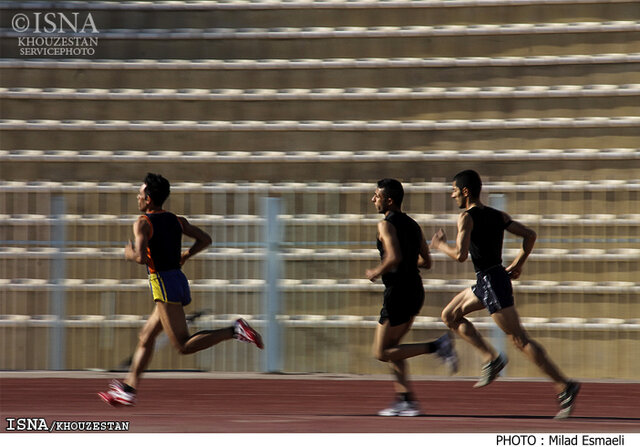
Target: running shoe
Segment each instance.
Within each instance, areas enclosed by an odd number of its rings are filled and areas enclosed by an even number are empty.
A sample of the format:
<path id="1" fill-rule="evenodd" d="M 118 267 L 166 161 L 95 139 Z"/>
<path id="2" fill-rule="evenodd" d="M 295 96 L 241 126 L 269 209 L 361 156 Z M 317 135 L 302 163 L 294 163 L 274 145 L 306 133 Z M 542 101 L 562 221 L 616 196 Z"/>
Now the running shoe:
<path id="1" fill-rule="evenodd" d="M 564 391 L 557 396 L 557 399 L 560 406 L 560 411 L 556 414 L 555 419 L 564 419 L 569 417 L 573 411 L 575 400 L 580 389 L 580 384 L 576 382 L 570 381 Z"/>
<path id="2" fill-rule="evenodd" d="M 397 400 L 389 407 L 378 412 L 378 416 L 393 417 L 391 416 L 412 417 L 419 416 L 421 413 L 418 402 L 412 401 Z"/>
<path id="3" fill-rule="evenodd" d="M 453 339 L 451 337 L 449 333 L 445 333 L 445 334 L 436 340 L 435 343 L 437 347 L 436 354 L 441 359 L 448 369 L 450 374 L 455 374 L 458 370 L 458 357 L 454 347 Z"/>
<path id="4" fill-rule="evenodd" d="M 234 333 L 233 338 L 240 341 L 254 344 L 260 349 L 264 349 L 264 344 L 261 335 L 248 324 L 244 319 L 240 318 L 234 322 Z"/>
<path id="5" fill-rule="evenodd" d="M 478 388 L 486 386 L 493 382 L 497 378 L 499 374 L 508 362 L 507 358 L 504 354 L 500 353 L 497 358 L 488 363 L 484 365 L 481 372 L 481 376 L 474 386 L 474 388 Z"/>
<path id="6" fill-rule="evenodd" d="M 113 406 L 123 405 L 124 406 L 134 406 L 136 403 L 136 396 L 135 392 L 129 392 L 125 391 L 123 383 L 117 380 L 113 380 L 109 386 L 109 390 L 105 392 L 99 392 L 98 396 L 106 403 Z"/>

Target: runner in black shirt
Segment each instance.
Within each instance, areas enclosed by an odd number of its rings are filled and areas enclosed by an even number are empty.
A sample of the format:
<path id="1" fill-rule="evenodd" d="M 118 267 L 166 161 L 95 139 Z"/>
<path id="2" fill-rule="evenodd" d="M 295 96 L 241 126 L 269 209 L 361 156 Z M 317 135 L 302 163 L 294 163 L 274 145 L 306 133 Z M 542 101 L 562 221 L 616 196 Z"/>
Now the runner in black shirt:
<path id="1" fill-rule="evenodd" d="M 377 245 L 382 261 L 376 268 L 366 270 L 366 277 L 373 282 L 380 276 L 385 286 L 384 300 L 374 340 L 374 355 L 378 360 L 391 363 L 396 381 L 397 400 L 389 407 L 379 412 L 380 416 L 418 416 L 421 412 L 409 384 L 405 360 L 423 354 L 436 353 L 454 373 L 457 369 L 457 358 L 448 333 L 433 342 L 409 344 L 399 344 L 410 329 L 424 302 L 424 290 L 418 267 L 430 268 L 431 262 L 429 250 L 420 227 L 414 220 L 401 211 L 401 205 L 404 193 L 401 183 L 393 179 L 384 179 L 379 181 L 372 200 L 378 212 L 384 214 L 384 219 L 378 223 Z"/>
<path id="2" fill-rule="evenodd" d="M 471 255 L 477 278 L 476 285 L 459 293 L 443 310 L 442 318 L 446 325 L 479 350 L 486 363 L 482 370 L 482 375 L 475 387 L 487 386 L 496 378 L 507 362 L 506 356 L 498 353 L 485 341 L 465 315 L 486 308 L 495 322 L 510 338 L 516 347 L 554 381 L 560 406 L 557 418 L 567 418 L 571 413 L 580 385 L 567 379 L 550 359 L 542 346 L 530 338 L 522 326 L 514 302 L 511 279 L 516 279 L 521 275 L 523 266 L 535 243 L 536 233 L 531 229 L 511 219 L 506 213 L 486 206 L 480 201 L 481 179 L 475 171 L 468 170 L 459 173 L 454 177 L 452 197 L 463 211 L 458 218 L 458 232 L 455 246 L 448 245 L 445 232 L 441 229 L 433 235 L 431 249 L 438 249 L 459 262 L 464 262 Z M 507 267 L 503 267 L 501 258 L 504 230 L 523 238 L 522 249 L 514 261 Z"/>

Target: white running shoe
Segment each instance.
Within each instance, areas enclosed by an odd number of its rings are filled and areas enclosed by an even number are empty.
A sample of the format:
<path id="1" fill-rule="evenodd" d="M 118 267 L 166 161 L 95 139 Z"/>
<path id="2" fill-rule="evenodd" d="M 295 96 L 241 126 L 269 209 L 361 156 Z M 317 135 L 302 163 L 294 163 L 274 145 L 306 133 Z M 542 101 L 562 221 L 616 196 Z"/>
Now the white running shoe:
<path id="1" fill-rule="evenodd" d="M 421 413 L 418 402 L 412 401 L 397 400 L 389 407 L 378 412 L 378 416 L 393 417 L 391 416 L 412 417 L 419 416 Z"/>

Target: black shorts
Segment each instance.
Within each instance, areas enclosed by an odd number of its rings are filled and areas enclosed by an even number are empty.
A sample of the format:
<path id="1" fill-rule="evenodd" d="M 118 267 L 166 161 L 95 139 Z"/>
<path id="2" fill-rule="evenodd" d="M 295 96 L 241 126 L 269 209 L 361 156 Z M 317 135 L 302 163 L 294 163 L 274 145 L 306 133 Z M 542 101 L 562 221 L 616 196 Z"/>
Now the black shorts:
<path id="1" fill-rule="evenodd" d="M 390 326 L 397 326 L 408 322 L 419 313 L 424 303 L 425 294 L 421 278 L 417 281 L 410 285 L 404 284 L 400 286 L 396 285 L 390 285 L 385 288 L 383 306 L 380 312 L 379 324 L 383 324 L 388 319 Z"/>
<path id="2" fill-rule="evenodd" d="M 484 304 L 485 308 L 492 314 L 500 310 L 514 305 L 514 300 L 511 280 L 503 265 L 497 265 L 481 272 L 476 272 L 477 279 L 477 283 L 471 288 L 476 297 Z"/>

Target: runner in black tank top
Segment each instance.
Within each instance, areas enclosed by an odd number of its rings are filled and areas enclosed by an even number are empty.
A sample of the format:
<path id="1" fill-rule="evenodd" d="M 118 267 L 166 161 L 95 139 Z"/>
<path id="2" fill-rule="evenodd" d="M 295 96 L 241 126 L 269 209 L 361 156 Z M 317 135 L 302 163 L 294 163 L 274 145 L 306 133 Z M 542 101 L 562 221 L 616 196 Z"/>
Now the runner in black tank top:
<path id="1" fill-rule="evenodd" d="M 407 322 L 418 314 L 424 302 L 424 289 L 418 267 L 419 250 L 422 232 L 418 224 L 406 214 L 401 212 L 391 211 L 385 216 L 385 220 L 393 225 L 398 241 L 401 256 L 401 260 L 393 271 L 383 273 L 381 279 L 385 286 L 383 308 L 381 312 L 380 323 L 384 323 L 386 319 L 390 320 L 391 327 Z M 385 255 L 384 246 L 381 240 L 377 238 L 377 246 L 382 260 Z"/>
<path id="2" fill-rule="evenodd" d="M 523 352 L 536 366 L 554 382 L 560 407 L 557 418 L 565 418 L 570 415 L 580 387 L 578 383 L 567 379 L 550 359 L 543 348 L 529 336 L 522 326 L 514 304 L 511 280 L 521 276 L 523 265 L 534 247 L 536 234 L 533 230 L 510 218 L 506 213 L 484 206 L 480 200 L 481 182 L 479 175 L 474 171 L 469 170 L 458 173 L 454 178 L 452 197 L 463 211 L 458 218 L 458 232 L 454 246 L 448 245 L 446 235 L 442 228 L 433 235 L 431 249 L 439 249 L 457 262 L 464 262 L 470 253 L 476 271 L 477 281 L 476 285 L 459 293 L 443 310 L 442 318 L 446 325 L 478 350 L 486 363 L 482 369 L 481 376 L 474 387 L 484 387 L 496 379 L 507 362 L 506 356 L 498 353 L 480 334 L 465 316 L 486 307 L 497 325 L 510 337 L 516 348 Z M 502 265 L 501 253 L 504 229 L 523 239 L 523 245 L 515 260 L 505 269 Z"/>
<path id="3" fill-rule="evenodd" d="M 465 211 L 472 217 L 473 223 L 469 251 L 476 271 L 484 271 L 494 266 L 502 264 L 502 252 L 504 231 L 512 221 L 509 219 L 505 222 L 504 214 L 496 209 L 486 206 L 481 207 L 475 206 Z"/>
<path id="4" fill-rule="evenodd" d="M 379 181 L 372 200 L 378 212 L 386 216 L 378 224 L 377 246 L 380 253 L 381 261 L 379 265 L 366 271 L 366 277 L 374 283 L 380 277 L 385 285 L 384 299 L 374 340 L 374 353 L 378 360 L 391 363 L 395 377 L 396 401 L 389 407 L 379 412 L 380 416 L 416 416 L 420 414 L 419 406 L 411 390 L 406 370 L 406 359 L 429 353 L 436 353 L 447 365 L 452 372 L 457 371 L 457 356 L 447 333 L 433 342 L 406 344 L 400 344 L 402 339 L 410 329 L 424 302 L 424 290 L 418 267 L 430 268 L 431 262 L 429 250 L 419 225 L 400 210 L 404 192 L 402 186 L 396 179 L 384 179 Z"/>

